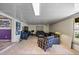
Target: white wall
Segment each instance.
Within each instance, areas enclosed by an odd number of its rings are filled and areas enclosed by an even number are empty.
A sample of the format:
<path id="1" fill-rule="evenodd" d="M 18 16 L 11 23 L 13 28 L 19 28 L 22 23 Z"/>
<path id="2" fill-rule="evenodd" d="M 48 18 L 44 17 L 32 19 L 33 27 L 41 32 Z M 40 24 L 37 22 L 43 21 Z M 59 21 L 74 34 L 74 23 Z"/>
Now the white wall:
<path id="1" fill-rule="evenodd" d="M 62 44 L 63 44 L 67 47 L 71 48 L 71 45 L 73 37 L 73 22 L 74 18 L 68 18 L 70 19 L 66 19 L 55 24 L 51 25 L 50 24 L 50 28 L 49 26 L 51 32 L 60 32 L 61 34 L 61 40 Z"/>
<path id="2" fill-rule="evenodd" d="M 49 25 L 48 24 L 46 25 L 29 25 L 28 28 L 29 26 L 29 31 L 34 30 L 34 35 L 36 32 L 36 26 L 43 26 L 44 30 L 43 28 L 44 32 L 48 33 L 49 31 Z"/>

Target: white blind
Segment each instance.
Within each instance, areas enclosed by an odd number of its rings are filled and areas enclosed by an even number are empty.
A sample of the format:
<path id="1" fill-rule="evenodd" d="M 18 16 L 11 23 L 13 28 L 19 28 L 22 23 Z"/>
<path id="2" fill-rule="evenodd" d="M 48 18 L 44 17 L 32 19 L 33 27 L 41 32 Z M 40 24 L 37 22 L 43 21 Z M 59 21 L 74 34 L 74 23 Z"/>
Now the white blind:
<path id="1" fill-rule="evenodd" d="M 36 31 L 43 31 L 43 26 L 36 26 Z"/>

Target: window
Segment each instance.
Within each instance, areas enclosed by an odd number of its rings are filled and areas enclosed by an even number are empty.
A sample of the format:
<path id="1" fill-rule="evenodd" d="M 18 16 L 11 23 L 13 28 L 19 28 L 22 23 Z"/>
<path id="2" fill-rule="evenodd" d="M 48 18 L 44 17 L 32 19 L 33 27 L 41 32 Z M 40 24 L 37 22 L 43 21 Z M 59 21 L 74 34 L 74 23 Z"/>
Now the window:
<path id="1" fill-rule="evenodd" d="M 79 18 L 76 18 L 74 24 L 74 38 L 73 42 L 78 43 L 79 43 Z"/>
<path id="2" fill-rule="evenodd" d="M 36 30 L 39 31 L 43 31 L 43 26 L 36 26 Z"/>

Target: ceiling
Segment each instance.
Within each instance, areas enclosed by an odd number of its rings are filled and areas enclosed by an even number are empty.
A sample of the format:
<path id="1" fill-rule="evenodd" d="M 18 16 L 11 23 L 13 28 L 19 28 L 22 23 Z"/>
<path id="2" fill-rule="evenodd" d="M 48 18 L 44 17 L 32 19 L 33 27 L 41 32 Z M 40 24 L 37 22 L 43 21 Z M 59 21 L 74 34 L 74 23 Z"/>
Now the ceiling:
<path id="1" fill-rule="evenodd" d="M 32 8 L 32 3 L 0 3 L 0 11 L 1 11 L 19 20 L 21 20 L 29 24 L 47 24 L 52 22 L 53 23 L 61 20 L 62 19 L 63 19 L 73 14 L 74 14 L 74 3 L 40 3 L 40 15 L 39 16 L 35 16 L 34 13 L 33 6 Z"/>

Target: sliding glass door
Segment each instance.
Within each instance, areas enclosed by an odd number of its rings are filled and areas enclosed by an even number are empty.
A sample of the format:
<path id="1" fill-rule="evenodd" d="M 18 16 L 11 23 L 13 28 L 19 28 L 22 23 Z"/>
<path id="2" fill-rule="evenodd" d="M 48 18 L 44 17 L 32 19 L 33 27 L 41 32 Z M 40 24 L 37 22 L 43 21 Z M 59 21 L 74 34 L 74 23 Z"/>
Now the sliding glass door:
<path id="1" fill-rule="evenodd" d="M 78 52 L 79 50 L 79 18 L 76 18 L 74 22 L 74 28 L 73 26 L 74 34 L 73 43 L 72 46 L 73 44 L 73 49 L 77 50 Z"/>
<path id="2" fill-rule="evenodd" d="M 76 18 L 74 22 L 74 38 L 73 43 L 79 44 L 79 18 Z"/>

